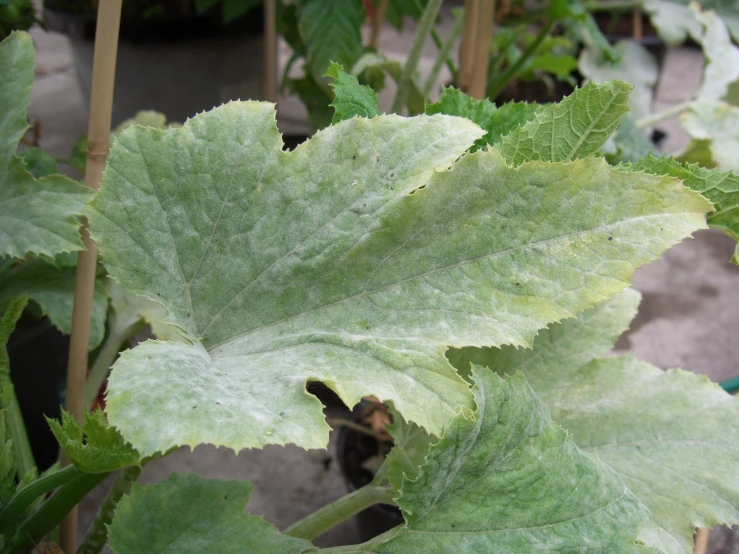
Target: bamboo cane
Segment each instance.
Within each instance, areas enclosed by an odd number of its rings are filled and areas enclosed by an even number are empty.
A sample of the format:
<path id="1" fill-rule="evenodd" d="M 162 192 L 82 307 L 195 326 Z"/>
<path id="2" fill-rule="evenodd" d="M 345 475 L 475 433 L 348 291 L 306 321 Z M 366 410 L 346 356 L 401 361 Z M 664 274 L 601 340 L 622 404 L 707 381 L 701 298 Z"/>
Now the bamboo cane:
<path id="1" fill-rule="evenodd" d="M 632 14 L 632 35 L 635 40 L 641 40 L 643 37 L 643 29 L 642 12 L 640 6 L 634 6 Z"/>
<path id="2" fill-rule="evenodd" d="M 480 4 L 477 21 L 477 28 L 475 32 L 475 43 L 474 66 L 472 70 L 472 78 L 469 89 L 469 95 L 475 98 L 481 99 L 485 97 L 488 69 L 489 57 L 495 8 L 495 0 L 480 0 Z"/>
<path id="3" fill-rule="evenodd" d="M 458 81 L 457 85 L 460 90 L 468 93 L 472 80 L 472 73 L 475 62 L 475 51 L 477 23 L 480 0 L 466 0 L 465 5 L 463 32 L 460 50 Z"/>
<path id="4" fill-rule="evenodd" d="M 276 79 L 277 57 L 276 49 L 277 45 L 276 32 L 276 4 L 275 0 L 264 0 L 264 96 L 266 101 L 275 102 L 277 97 L 276 86 Z"/>
<path id="5" fill-rule="evenodd" d="M 85 185 L 94 190 L 99 188 L 109 143 L 119 27 L 122 0 L 100 0 L 97 22 L 93 67 Z M 88 353 L 92 306 L 97 260 L 97 249 L 89 234 L 88 222 L 84 219 L 82 227 L 82 237 L 85 249 L 79 253 L 76 275 L 67 379 L 66 408 L 77 421 L 82 421 L 84 414 L 85 383 L 88 366 Z M 65 553 L 70 554 L 77 549 L 77 508 L 75 506 L 60 524 L 60 546 Z M 63 455 L 62 464 L 68 464 L 68 460 Z"/>
<path id="6" fill-rule="evenodd" d="M 695 539 L 694 554 L 706 554 L 709 542 L 710 529 L 701 528 L 698 531 Z"/>
<path id="7" fill-rule="evenodd" d="M 379 0 L 379 1 L 376 7 L 375 16 L 372 21 L 371 34 L 369 45 L 377 50 L 377 48 L 381 29 L 389 2 L 389 0 Z"/>

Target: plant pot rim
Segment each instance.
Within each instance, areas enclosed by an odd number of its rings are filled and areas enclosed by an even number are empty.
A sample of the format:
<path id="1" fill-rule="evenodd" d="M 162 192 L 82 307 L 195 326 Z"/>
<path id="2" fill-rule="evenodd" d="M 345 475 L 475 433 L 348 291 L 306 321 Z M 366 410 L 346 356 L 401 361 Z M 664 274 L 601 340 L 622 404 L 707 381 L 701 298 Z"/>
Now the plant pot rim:
<path id="1" fill-rule="evenodd" d="M 234 37 L 257 34 L 262 35 L 264 26 L 262 7 L 257 6 L 245 16 L 229 24 L 223 24 L 220 14 L 159 16 L 150 18 L 122 17 L 120 27 L 120 41 L 138 44 L 149 44 L 178 42 L 199 39 Z M 92 42 L 95 36 L 96 14 L 70 12 L 44 6 L 43 13 L 44 23 L 48 30 L 64 34 L 73 39 Z"/>

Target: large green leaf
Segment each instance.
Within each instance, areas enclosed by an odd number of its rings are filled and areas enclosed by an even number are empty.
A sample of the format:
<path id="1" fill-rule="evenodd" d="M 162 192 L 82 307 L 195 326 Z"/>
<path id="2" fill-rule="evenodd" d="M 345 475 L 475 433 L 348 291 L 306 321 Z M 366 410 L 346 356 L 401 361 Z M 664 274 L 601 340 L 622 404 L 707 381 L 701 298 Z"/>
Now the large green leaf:
<path id="1" fill-rule="evenodd" d="M 681 113 L 681 119 L 683 126 L 689 135 L 696 141 L 705 141 L 701 144 L 709 149 L 714 163 L 718 168 L 727 171 L 739 171 L 739 157 L 737 153 L 739 149 L 739 108 L 724 102 L 711 101 L 699 99 L 693 102 L 688 111 Z"/>
<path id="2" fill-rule="evenodd" d="M 651 111 L 653 91 L 659 77 L 659 69 L 655 58 L 645 47 L 635 40 L 622 40 L 615 45 L 615 49 L 619 54 L 618 61 L 612 62 L 604 57 L 596 47 L 590 47 L 582 50 L 579 57 L 579 68 L 581 73 L 591 81 L 597 83 L 606 83 L 616 79 L 627 83 L 632 86 L 633 90 L 629 98 L 629 105 L 632 111 L 631 116 L 637 120 L 647 116 Z"/>
<path id="3" fill-rule="evenodd" d="M 475 151 L 488 145 L 494 145 L 500 140 L 501 136 L 508 134 L 534 117 L 534 115 L 545 107 L 535 103 L 509 102 L 497 108 L 489 99 L 479 100 L 470 97 L 460 90 L 449 87 L 443 90 L 438 102 L 431 104 L 426 103 L 424 113 L 428 115 L 441 114 L 464 117 L 478 124 L 486 133 L 482 138 L 477 140 L 471 151 Z"/>
<path id="4" fill-rule="evenodd" d="M 473 370 L 475 400 L 478 407 L 474 420 L 458 415 L 447 428 L 439 443 L 432 446 L 417 480 L 404 482 L 398 501 L 407 523 L 359 547 L 346 547 L 345 552 L 419 553 L 478 552 L 630 552 L 638 550 L 635 540 L 640 525 L 649 513 L 625 486 L 617 474 L 596 457 L 581 452 L 564 430 L 552 423 L 546 409 L 529 387 L 521 372 L 504 380 L 489 371 Z"/>
<path id="5" fill-rule="evenodd" d="M 454 360 L 461 368 L 470 362 L 485 364 L 503 375 L 523 370 L 530 385 L 550 410 L 553 419 L 569 431 L 580 448 L 591 450 L 618 473 L 629 488 L 652 513 L 640 533 L 640 540 L 664 552 L 692 552 L 692 537 L 696 527 L 712 527 L 715 523 L 739 523 L 739 474 L 735 462 L 739 455 L 738 402 L 702 376 L 675 370 L 665 372 L 629 357 L 592 359 L 608 350 L 620 333 L 627 328 L 636 310 L 639 298 L 635 292 L 629 292 L 584 313 L 580 318 L 567 320 L 542 331 L 529 351 L 510 348 L 461 351 Z"/>
<path id="6" fill-rule="evenodd" d="M 201 554 L 210 552 L 221 554 L 264 553 L 299 554 L 315 550 L 308 541 L 283 535 L 273 526 L 261 518 L 242 513 L 253 489 L 247 481 L 230 481 L 208 480 L 193 474 L 173 475 L 165 481 L 145 486 L 133 483 L 131 495 L 123 498 L 116 508 L 115 518 L 109 528 L 110 546 L 116 554 Z"/>
<path id="7" fill-rule="evenodd" d="M 568 164 L 528 163 L 512 169 L 494 149 L 465 156 L 453 163 L 483 132 L 465 119 L 442 116 L 354 118 L 325 129 L 292 152 L 283 152 L 271 104 L 234 102 L 192 119 L 181 129 L 128 129 L 113 146 L 101 190 L 91 207 L 92 230 L 111 276 L 133 292 L 157 300 L 169 310 L 169 323 L 180 326 L 198 346 L 150 341 L 122 355 L 111 374 L 107 405 L 110 420 L 143 455 L 178 445 L 209 442 L 237 449 L 292 442 L 305 447 L 325 447 L 328 433 L 318 401 L 304 392 L 307 379 L 323 380 L 351 406 L 367 393 L 392 402 L 403 415 L 436 435 L 459 409 L 471 405 L 468 389 L 443 356 L 448 345 L 530 345 L 537 330 L 552 321 L 571 316 L 626 287 L 635 268 L 658 257 L 662 251 L 704 224 L 710 203 L 672 178 L 622 173 L 600 159 L 580 160 Z"/>
<path id="8" fill-rule="evenodd" d="M 526 161 L 538 159 L 550 162 L 569 161 L 586 157 L 596 152 L 616 129 L 623 115 L 629 110 L 628 105 L 630 86 L 620 81 L 600 84 L 589 83 L 558 103 L 547 106 L 538 111 L 531 120 L 501 138 L 499 148 L 508 163 L 518 165 Z"/>
<path id="9" fill-rule="evenodd" d="M 58 267 L 39 259 L 27 261 L 5 270 L 0 275 L 0 306 L 16 297 L 25 294 L 39 306 L 41 314 L 48 317 L 55 327 L 65 334 L 71 334 L 74 291 L 76 270 L 75 266 Z M 94 349 L 101 344 L 104 336 L 108 305 L 104 281 L 100 276 L 95 282 L 91 319 L 90 342 L 90 349 Z"/>
<path id="10" fill-rule="evenodd" d="M 307 46 L 307 59 L 311 76 L 319 83 L 332 62 L 338 63 L 344 67 L 351 68 L 362 53 L 361 27 L 365 18 L 365 12 L 361 0 L 299 0 L 299 29 L 304 42 Z"/>
<path id="11" fill-rule="evenodd" d="M 684 165 L 668 157 L 658 158 L 650 156 L 634 164 L 633 169 L 659 175 L 668 175 L 681 179 L 686 186 L 702 194 L 714 204 L 715 212 L 710 214 L 707 219 L 709 226 L 722 230 L 739 242 L 739 175 L 732 173 L 703 168 L 696 165 Z M 739 255 L 736 251 L 732 262 L 739 264 Z"/>
<path id="12" fill-rule="evenodd" d="M 46 418 L 57 440 L 70 460 L 82 470 L 89 473 L 108 473 L 128 466 L 139 465 L 139 456 L 137 451 L 123 440 L 120 434 L 108 425 L 105 416 L 102 411 L 86 412 L 84 416 L 84 422 L 81 426 L 68 412 L 62 410 L 62 422 Z"/>
<path id="13" fill-rule="evenodd" d="M 16 32 L 0 43 L 0 151 L 0 255 L 21 258 L 28 254 L 44 255 L 50 257 L 60 253 L 83 249 L 79 233 L 79 217 L 85 213 L 85 203 L 92 197 L 92 193 L 81 185 L 59 175 L 35 179 L 15 152 L 20 140 L 27 128 L 26 111 L 33 82 L 33 45 L 29 34 Z"/>

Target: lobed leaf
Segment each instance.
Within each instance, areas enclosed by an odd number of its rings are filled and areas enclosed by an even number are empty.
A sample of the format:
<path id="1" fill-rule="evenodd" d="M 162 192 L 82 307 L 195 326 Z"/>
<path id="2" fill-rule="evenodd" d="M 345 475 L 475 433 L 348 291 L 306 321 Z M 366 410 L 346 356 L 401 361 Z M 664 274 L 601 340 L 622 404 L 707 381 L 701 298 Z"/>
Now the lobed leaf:
<path id="1" fill-rule="evenodd" d="M 115 554 L 179 554 L 212 552 L 221 554 L 254 553 L 266 553 L 299 554 L 315 550 L 309 541 L 285 536 L 262 518 L 242 513 L 253 489 L 247 481 L 224 481 L 204 479 L 194 474 L 172 474 L 166 481 L 146 486 L 134 482 L 130 496 L 123 497 L 116 509 L 115 517 L 109 528 L 110 545 Z"/>
<path id="2" fill-rule="evenodd" d="M 454 362 L 484 363 L 500 374 L 511 374 L 522 369 L 529 383 L 549 409 L 553 419 L 569 431 L 580 448 L 594 453 L 617 472 L 628 487 L 650 511 L 650 517 L 639 532 L 639 541 L 662 552 L 692 552 L 692 538 L 696 527 L 711 527 L 718 523 L 739 523 L 739 490 L 735 460 L 739 454 L 737 423 L 739 402 L 702 376 L 677 370 L 663 371 L 628 357 L 592 359 L 608 350 L 621 332 L 626 329 L 637 308 L 639 295 L 632 290 L 586 312 L 577 319 L 567 320 L 541 332 L 530 352 L 507 347 L 466 352 L 467 360 L 460 356 Z"/>
<path id="3" fill-rule="evenodd" d="M 169 310 L 168 322 L 184 329 L 196 346 L 150 341 L 122 355 L 111 374 L 107 406 L 110 420 L 144 456 L 177 445 L 209 442 L 237 449 L 292 442 L 304 447 L 325 447 L 328 433 L 318 401 L 305 393 L 306 380 L 325 381 L 350 406 L 369 393 L 391 402 L 407 418 L 437 435 L 457 411 L 471 407 L 468 387 L 443 357 L 448 345 L 530 345 L 537 330 L 552 321 L 571 316 L 626 287 L 635 268 L 658 257 L 662 251 L 704 224 L 710 203 L 671 178 L 619 172 L 598 158 L 565 164 L 529 163 L 512 169 L 494 149 L 464 156 L 446 170 L 483 132 L 465 119 L 442 116 L 354 118 L 325 129 L 290 153 L 282 151 L 271 104 L 232 103 L 190 120 L 181 130 L 129 129 L 118 138 L 111 152 L 101 191 L 91 206 L 91 227 L 111 276 L 133 292 L 158 301 Z"/>
<path id="4" fill-rule="evenodd" d="M 620 81 L 598 84 L 589 83 L 582 88 L 578 89 L 559 103 L 546 106 L 536 113 L 531 120 L 501 138 L 498 148 L 508 163 L 514 165 L 519 165 L 526 161 L 539 160 L 550 162 L 564 162 L 584 158 L 596 152 L 616 129 L 623 115 L 629 110 L 628 105 L 630 86 Z"/>
<path id="5" fill-rule="evenodd" d="M 357 116 L 370 119 L 380 114 L 378 103 L 378 95 L 373 89 L 365 85 L 360 85 L 356 77 L 345 72 L 339 64 L 332 63 L 326 74 L 334 80 L 330 85 L 334 89 L 335 98 L 331 105 L 335 111 L 331 124 Z"/>
<path id="6" fill-rule="evenodd" d="M 399 503 L 407 523 L 358 547 L 348 547 L 345 551 L 390 553 L 425 552 L 512 552 L 557 551 L 636 552 L 635 537 L 648 512 L 625 486 L 617 474 L 597 458 L 580 451 L 566 432 L 552 422 L 544 406 L 532 391 L 521 372 L 503 380 L 489 371 L 473 369 L 475 399 L 478 407 L 474 419 L 457 416 L 446 429 L 439 443 L 432 445 L 417 480 L 404 480 Z"/>
<path id="7" fill-rule="evenodd" d="M 79 424 L 67 411 L 63 410 L 61 423 L 47 417 L 47 421 L 60 445 L 71 461 L 82 470 L 88 473 L 106 473 L 134 465 L 139 465 L 139 454 L 131 445 L 126 443 L 118 431 L 109 426 L 102 411 L 85 412 L 83 425 Z"/>
<path id="8" fill-rule="evenodd" d="M 29 254 L 52 257 L 56 254 L 83 249 L 79 233 L 79 218 L 86 212 L 85 203 L 92 198 L 92 192 L 77 183 L 59 175 L 54 175 L 38 179 L 34 178 L 16 152 L 19 142 L 27 128 L 26 111 L 33 82 L 33 46 L 29 34 L 17 31 L 0 43 L 0 106 L 4 106 L 0 114 L 0 255 L 21 258 Z"/>
<path id="9" fill-rule="evenodd" d="M 666 157 L 658 158 L 651 155 L 630 166 L 632 169 L 652 174 L 667 175 L 681 179 L 686 186 L 708 198 L 714 205 L 715 211 L 707 216 L 708 225 L 722 230 L 739 242 L 739 175 L 732 173 L 703 168 L 697 165 L 681 164 L 672 158 Z M 733 260 L 734 264 L 739 264 L 739 253 L 735 253 Z"/>

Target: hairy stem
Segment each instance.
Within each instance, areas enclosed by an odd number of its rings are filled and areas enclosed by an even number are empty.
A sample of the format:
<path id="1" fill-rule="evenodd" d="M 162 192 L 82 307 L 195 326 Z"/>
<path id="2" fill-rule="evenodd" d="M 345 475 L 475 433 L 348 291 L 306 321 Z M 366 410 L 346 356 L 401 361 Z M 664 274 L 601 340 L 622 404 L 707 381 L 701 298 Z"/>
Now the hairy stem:
<path id="1" fill-rule="evenodd" d="M 283 532 L 294 537 L 311 540 L 364 509 L 378 503 L 392 504 L 395 493 L 391 486 L 381 486 L 371 483 L 329 504 L 300 520 L 288 528 Z"/>
<path id="2" fill-rule="evenodd" d="M 10 500 L 0 514 L 0 521 L 4 527 L 6 523 L 11 524 L 24 513 L 24 511 L 34 503 L 38 497 L 50 491 L 67 483 L 73 479 L 84 473 L 75 466 L 68 466 L 62 469 L 44 476 L 19 490 Z"/>
<path id="3" fill-rule="evenodd" d="M 458 17 L 455 22 L 448 36 L 444 42 L 440 47 L 437 57 L 430 73 L 424 85 L 423 90 L 425 96 L 428 96 L 437 80 L 442 67 L 445 62 L 450 63 L 449 53 L 454 45 L 462 30 L 464 21 L 463 17 Z M 455 79 L 456 70 L 452 74 L 452 78 Z"/>
<path id="4" fill-rule="evenodd" d="M 108 376 L 111 367 L 115 361 L 123 345 L 137 333 L 146 328 L 146 323 L 142 320 L 138 320 L 117 332 L 109 335 L 99 352 L 92 366 L 86 382 L 85 399 L 86 410 L 89 411 L 94 403 L 101 388 Z"/>
<path id="5" fill-rule="evenodd" d="M 418 65 L 424 44 L 434 24 L 440 8 L 442 0 L 430 0 L 427 5 L 420 20 L 407 60 L 403 68 L 398 84 L 398 90 L 393 103 L 391 111 L 394 113 L 400 113 L 406 103 L 410 85 Z"/>
<path id="6" fill-rule="evenodd" d="M 541 44 L 549 34 L 555 22 L 554 20 L 550 20 L 540 31 L 536 38 L 516 61 L 510 66 L 506 70 L 502 75 L 495 79 L 488 96 L 493 100 L 504 90 L 511 80 L 515 78 L 523 66 L 533 55 Z"/>
<path id="7" fill-rule="evenodd" d="M 636 122 L 637 127 L 644 129 L 662 121 L 678 115 L 682 112 L 688 110 L 691 106 L 693 102 L 691 101 L 687 101 L 670 107 L 664 110 L 641 119 Z"/>
<path id="8" fill-rule="evenodd" d="M 76 554 L 99 554 L 107 541 L 108 535 L 108 531 L 107 527 L 112 521 L 115 509 L 122 496 L 129 493 L 131 488 L 132 483 L 136 481 L 142 472 L 142 467 L 131 466 L 123 469 L 119 473 L 113 485 L 107 495 L 97 515 L 78 550 Z"/>

